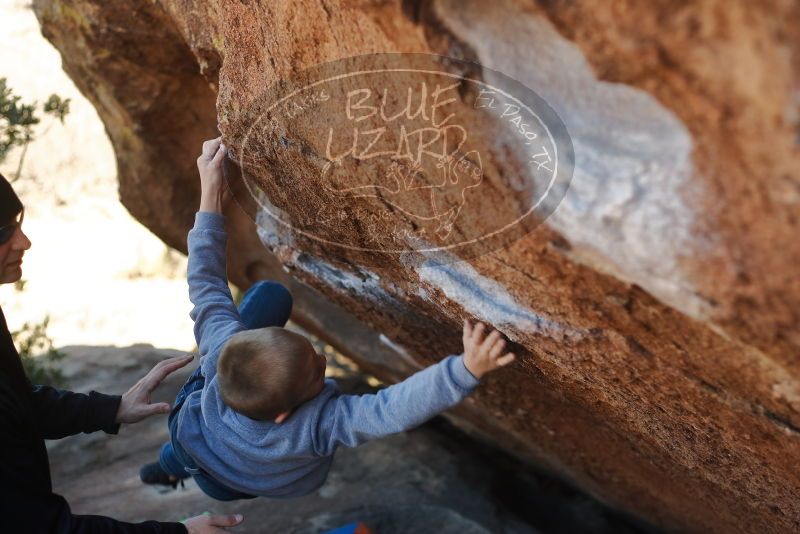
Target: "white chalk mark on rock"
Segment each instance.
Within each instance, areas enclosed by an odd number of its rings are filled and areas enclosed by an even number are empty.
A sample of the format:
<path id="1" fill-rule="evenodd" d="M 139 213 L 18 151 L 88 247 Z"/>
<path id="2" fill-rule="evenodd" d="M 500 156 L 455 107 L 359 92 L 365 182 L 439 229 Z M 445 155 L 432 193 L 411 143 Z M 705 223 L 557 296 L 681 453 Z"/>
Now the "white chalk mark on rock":
<path id="1" fill-rule="evenodd" d="M 259 209 L 256 214 L 256 230 L 260 240 L 274 251 L 286 251 L 293 248 L 294 242 L 294 238 L 290 229 L 278 220 L 287 220 L 284 212 L 272 204 L 265 194 L 254 188 L 258 195 L 258 203 L 267 209 Z"/>
<path id="2" fill-rule="evenodd" d="M 565 198 L 546 222 L 570 242 L 574 259 L 624 280 L 638 284 L 668 304 L 696 318 L 704 318 L 708 312 L 708 303 L 697 295 L 690 278 L 681 269 L 681 258 L 699 255 L 712 248 L 709 238 L 692 231 L 697 216 L 687 200 L 703 197 L 700 181 L 692 178 L 692 136 L 678 117 L 647 92 L 627 85 L 598 80 L 580 49 L 564 37 L 543 17 L 530 12 L 522 12 L 515 4 L 501 0 L 491 3 L 458 0 L 436 3 L 437 14 L 454 34 L 473 48 L 481 64 L 518 80 L 541 96 L 558 114 L 566 125 L 573 142 L 576 157 L 573 179 Z M 495 84 L 494 74 L 486 69 L 484 76 L 486 83 Z"/>
<path id="3" fill-rule="evenodd" d="M 582 339 L 585 334 L 583 330 L 559 323 L 544 315 L 533 311 L 516 301 L 501 284 L 481 275 L 466 262 L 449 262 L 443 263 L 427 259 L 417 270 L 421 280 L 443 292 L 447 298 L 459 304 L 469 313 L 484 322 L 497 328 L 510 327 L 519 332 L 538 334 L 562 341 L 576 341 Z M 512 341 L 516 337 L 512 331 L 503 331 Z"/>
<path id="4" fill-rule="evenodd" d="M 340 292 L 348 294 L 361 300 L 365 300 L 376 306 L 385 306 L 390 305 L 408 307 L 399 300 L 404 296 L 403 290 L 391 282 L 387 282 L 390 291 L 384 288 L 379 275 L 362 267 L 355 271 L 345 270 L 327 261 L 303 252 L 294 251 L 291 260 L 292 265 Z"/>
<path id="5" fill-rule="evenodd" d="M 421 369 L 422 367 L 413 357 L 404 346 L 397 344 L 385 335 L 382 332 L 379 336 L 380 342 L 387 346 L 399 356 L 407 363 L 414 368 Z"/>

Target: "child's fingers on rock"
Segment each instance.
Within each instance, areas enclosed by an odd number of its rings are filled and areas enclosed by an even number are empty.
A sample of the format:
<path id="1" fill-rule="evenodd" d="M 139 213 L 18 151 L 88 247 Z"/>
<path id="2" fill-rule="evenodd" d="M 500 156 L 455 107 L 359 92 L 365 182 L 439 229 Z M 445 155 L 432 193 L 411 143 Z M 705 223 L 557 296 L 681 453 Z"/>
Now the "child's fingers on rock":
<path id="1" fill-rule="evenodd" d="M 224 158 L 227 152 L 225 144 L 220 144 L 213 159 L 211 163 L 216 166 L 219 166 Z"/>
<path id="2" fill-rule="evenodd" d="M 202 148 L 202 154 L 205 156 L 210 157 L 214 155 L 218 148 L 221 143 L 221 136 L 214 139 L 208 140 L 203 143 Z"/>
<path id="3" fill-rule="evenodd" d="M 469 320 L 469 319 L 464 318 L 463 329 L 463 335 L 464 341 L 466 341 L 471 337 L 472 333 L 472 326 Z"/>
<path id="4" fill-rule="evenodd" d="M 505 366 L 513 362 L 516 358 L 515 354 L 513 353 L 508 353 L 503 356 L 496 360 L 499 367 Z"/>
<path id="5" fill-rule="evenodd" d="M 477 345 L 482 341 L 485 328 L 485 326 L 482 322 L 478 322 L 473 329 L 472 338 L 473 343 Z"/>
<path id="6" fill-rule="evenodd" d="M 499 339 L 491 348 L 489 354 L 492 359 L 497 359 L 502 353 L 505 348 L 506 344 L 505 339 Z"/>
<path id="7" fill-rule="evenodd" d="M 491 349 L 497 341 L 501 338 L 501 334 L 497 330 L 493 330 L 483 341 L 481 344 L 481 350 L 487 353 L 489 353 Z"/>

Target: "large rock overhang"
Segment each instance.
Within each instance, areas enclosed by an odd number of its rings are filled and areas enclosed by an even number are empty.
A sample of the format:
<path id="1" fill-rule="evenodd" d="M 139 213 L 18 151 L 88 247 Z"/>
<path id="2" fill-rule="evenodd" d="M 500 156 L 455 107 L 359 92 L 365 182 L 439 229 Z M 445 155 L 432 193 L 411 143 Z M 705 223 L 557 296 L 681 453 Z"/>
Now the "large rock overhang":
<path id="1" fill-rule="evenodd" d="M 519 363 L 493 377 L 453 415 L 465 425 L 498 445 L 562 474 L 607 502 L 668 528 L 701 531 L 787 531 L 799 528 L 800 372 L 797 361 L 800 339 L 798 121 L 798 7 L 782 4 L 721 1 L 677 8 L 666 2 L 600 6 L 588 2 L 454 1 L 365 3 L 312 1 L 265 5 L 238 2 L 35 0 L 45 35 L 63 52 L 65 70 L 97 108 L 117 152 L 121 199 L 134 216 L 170 245 L 183 250 L 198 198 L 195 160 L 201 141 L 222 132 L 234 155 L 242 153 L 246 126 L 240 120 L 248 105 L 274 83 L 325 62 L 368 53 L 432 53 L 476 62 L 486 68 L 474 74 L 490 84 L 494 70 L 516 79 L 545 99 L 564 121 L 575 148 L 574 174 L 568 192 L 553 215 L 526 235 L 467 261 L 366 261 L 364 255 L 272 229 L 262 214 L 258 225 L 234 201 L 227 204 L 230 278 L 243 287 L 267 275 L 291 284 L 296 296 L 298 320 L 344 349 L 371 372 L 394 381 L 460 348 L 460 323 L 464 316 L 489 322 L 515 342 Z M 314 188 L 299 166 L 282 170 L 301 187 Z M 294 207 L 266 189 L 268 199 L 292 216 Z"/>

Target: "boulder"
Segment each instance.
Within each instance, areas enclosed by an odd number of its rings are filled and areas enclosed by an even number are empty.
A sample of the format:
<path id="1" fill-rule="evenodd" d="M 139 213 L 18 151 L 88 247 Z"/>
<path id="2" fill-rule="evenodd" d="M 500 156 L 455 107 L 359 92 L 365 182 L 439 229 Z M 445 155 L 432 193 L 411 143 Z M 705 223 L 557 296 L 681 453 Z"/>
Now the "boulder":
<path id="1" fill-rule="evenodd" d="M 230 149 L 227 170 L 237 196 L 225 206 L 229 231 L 229 276 L 242 288 L 267 275 L 287 282 L 296 295 L 296 320 L 350 354 L 369 372 L 394 381 L 459 349 L 462 319 L 484 320 L 507 335 L 519 357 L 512 367 L 488 378 L 479 391 L 452 414 L 464 428 L 558 474 L 613 505 L 670 530 L 732 532 L 784 532 L 800 529 L 800 285 L 797 270 L 800 260 L 799 46 L 800 9 L 795 2 L 714 0 L 700 4 L 630 1 L 599 5 L 587 1 L 451 0 L 369 2 L 318 0 L 277 3 L 168 0 L 34 0 L 44 34 L 61 51 L 67 73 L 97 108 L 117 153 L 121 199 L 134 216 L 170 245 L 183 250 L 198 198 L 195 162 L 201 141 L 221 133 Z M 462 116 L 468 134 L 447 157 L 418 170 L 403 159 L 339 156 L 359 120 L 371 132 L 392 113 L 362 100 L 334 109 L 355 88 L 387 89 L 395 111 L 410 81 L 395 73 L 357 87 L 345 77 L 312 96 L 308 89 L 360 66 L 386 73 L 401 52 L 433 90 L 436 75 L 457 78 L 441 109 Z M 528 208 L 544 189 L 542 161 L 513 130 L 521 124 L 496 113 L 478 86 L 539 104 L 553 157 L 556 200 L 535 211 Z M 452 124 L 430 112 L 437 133 Z M 270 106 L 298 94 L 290 109 Z M 392 140 L 407 138 L 395 127 Z"/>

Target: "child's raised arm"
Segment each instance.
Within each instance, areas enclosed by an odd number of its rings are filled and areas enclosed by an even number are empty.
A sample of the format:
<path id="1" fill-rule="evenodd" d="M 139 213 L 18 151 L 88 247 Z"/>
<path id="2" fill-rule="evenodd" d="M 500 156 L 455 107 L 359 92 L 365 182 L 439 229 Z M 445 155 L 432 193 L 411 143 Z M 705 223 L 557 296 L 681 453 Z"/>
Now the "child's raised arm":
<path id="1" fill-rule="evenodd" d="M 484 324 L 479 323 L 474 328 L 469 321 L 465 321 L 463 338 L 465 352 L 463 356 L 452 356 L 415 374 L 403 381 L 373 394 L 360 396 L 344 395 L 332 397 L 321 410 L 312 438 L 316 452 L 321 455 L 331 455 L 338 446 L 354 447 L 370 440 L 414 428 L 443 411 L 457 404 L 477 386 L 479 379 L 487 373 L 511 363 L 515 357 L 512 353 L 504 353 L 505 342 L 499 332 L 493 331 L 486 337 Z"/>
<path id="2" fill-rule="evenodd" d="M 201 184 L 201 200 L 194 227 L 188 234 L 188 280 L 190 300 L 195 305 L 190 314 L 194 322 L 194 331 L 200 354 L 206 356 L 234 334 L 244 328 L 229 289 L 226 274 L 226 258 L 225 253 L 227 237 L 221 212 L 222 196 L 225 187 L 221 167 L 225 154 L 225 148 L 220 138 L 204 142 L 202 153 L 197 161 Z M 216 359 L 207 357 L 202 362 L 203 373 L 208 381 L 216 372 Z"/>
<path id="3" fill-rule="evenodd" d="M 222 198 L 225 186 L 223 177 L 222 166 L 227 150 L 220 137 L 205 141 L 202 147 L 202 152 L 197 161 L 201 184 L 201 199 L 199 212 L 222 214 Z"/>

